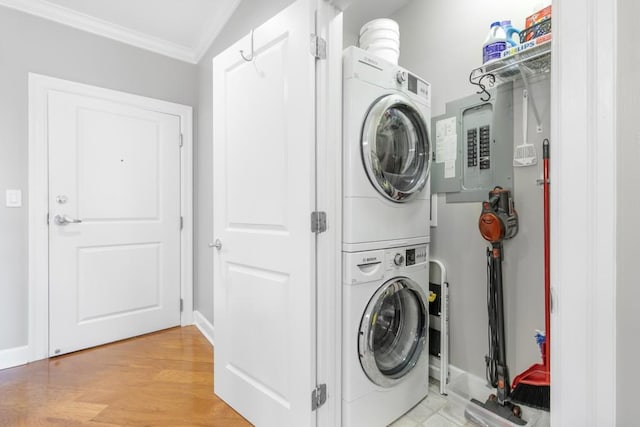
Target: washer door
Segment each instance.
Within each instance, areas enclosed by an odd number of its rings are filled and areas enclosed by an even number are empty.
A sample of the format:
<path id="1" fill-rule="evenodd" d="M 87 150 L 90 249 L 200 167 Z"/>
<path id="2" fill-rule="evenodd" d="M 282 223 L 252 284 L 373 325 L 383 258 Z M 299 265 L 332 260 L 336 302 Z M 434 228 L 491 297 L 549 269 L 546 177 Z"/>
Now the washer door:
<path id="1" fill-rule="evenodd" d="M 426 121 L 416 106 L 408 98 L 398 95 L 387 95 L 378 99 L 369 110 L 363 127 L 361 141 L 364 166 L 370 181 L 383 196 L 394 202 L 404 202 L 409 200 L 423 189 L 427 181 L 431 162 L 430 155 L 431 150 Z"/>
<path id="2" fill-rule="evenodd" d="M 399 277 L 386 282 L 375 294 L 368 304 L 360 325 L 358 346 L 361 365 L 369 379 L 379 386 L 390 387 L 401 381 L 413 369 L 424 350 L 428 329 L 428 314 L 424 292 L 418 285 L 409 278 Z"/>

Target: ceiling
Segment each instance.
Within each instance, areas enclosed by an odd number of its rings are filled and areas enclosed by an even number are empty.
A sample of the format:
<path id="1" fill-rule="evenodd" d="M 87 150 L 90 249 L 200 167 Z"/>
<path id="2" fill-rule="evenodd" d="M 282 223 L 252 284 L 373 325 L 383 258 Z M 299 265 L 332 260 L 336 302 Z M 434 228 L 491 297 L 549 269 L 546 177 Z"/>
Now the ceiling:
<path id="1" fill-rule="evenodd" d="M 190 63 L 198 63 L 237 7 L 241 0 L 0 0 L 0 5 L 15 9 L 63 24 L 129 44 Z M 406 4 L 410 0 L 330 0 L 337 6 L 345 9 L 345 29 L 355 28 L 371 19 L 388 16 Z"/>
<path id="2" fill-rule="evenodd" d="M 204 54 L 236 8 L 241 0 L 0 0 L 0 4 L 51 20 L 191 63 L 197 63 Z"/>

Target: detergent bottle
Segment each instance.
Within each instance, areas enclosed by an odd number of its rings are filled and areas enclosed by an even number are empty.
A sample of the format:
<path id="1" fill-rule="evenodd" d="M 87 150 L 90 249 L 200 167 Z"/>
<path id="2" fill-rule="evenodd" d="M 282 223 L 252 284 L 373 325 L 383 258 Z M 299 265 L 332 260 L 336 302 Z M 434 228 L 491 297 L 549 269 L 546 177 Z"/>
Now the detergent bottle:
<path id="1" fill-rule="evenodd" d="M 507 44 L 506 34 L 499 21 L 491 23 L 490 31 L 483 45 L 483 63 L 486 63 L 492 60 L 501 58 L 501 52 L 507 49 Z"/>
<path id="2" fill-rule="evenodd" d="M 519 35 L 520 31 L 513 27 L 510 20 L 505 20 L 500 23 L 500 26 L 503 28 L 508 46 L 506 47 L 513 47 L 520 43 Z"/>

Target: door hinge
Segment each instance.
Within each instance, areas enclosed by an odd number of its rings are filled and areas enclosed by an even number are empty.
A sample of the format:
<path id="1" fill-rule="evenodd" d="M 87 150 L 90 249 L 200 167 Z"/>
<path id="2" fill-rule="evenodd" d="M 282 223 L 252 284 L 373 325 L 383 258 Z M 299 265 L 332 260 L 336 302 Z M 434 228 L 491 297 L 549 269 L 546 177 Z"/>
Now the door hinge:
<path id="1" fill-rule="evenodd" d="M 180 134 L 179 143 L 179 147 L 183 147 L 183 134 Z"/>
<path id="2" fill-rule="evenodd" d="M 327 228 L 326 219 L 326 212 L 319 211 L 315 211 L 311 213 L 311 231 L 314 233 L 320 233 L 325 232 Z"/>
<path id="3" fill-rule="evenodd" d="M 317 59 L 326 59 L 326 40 L 320 37 L 315 34 L 311 34 L 310 40 L 310 44 L 311 54 Z"/>
<path id="4" fill-rule="evenodd" d="M 47 225 L 50 225 L 50 213 L 47 213 L 46 220 Z"/>
<path id="5" fill-rule="evenodd" d="M 326 401 L 327 395 L 326 384 L 320 384 L 313 390 L 311 395 L 312 401 L 312 411 L 316 410 L 323 405 Z"/>
<path id="6" fill-rule="evenodd" d="M 184 224 L 184 219 L 181 215 L 180 220 L 180 230 L 183 230 Z"/>
<path id="7" fill-rule="evenodd" d="M 180 302 L 180 312 L 183 312 L 184 304 L 183 305 L 183 300 L 181 297 Z"/>

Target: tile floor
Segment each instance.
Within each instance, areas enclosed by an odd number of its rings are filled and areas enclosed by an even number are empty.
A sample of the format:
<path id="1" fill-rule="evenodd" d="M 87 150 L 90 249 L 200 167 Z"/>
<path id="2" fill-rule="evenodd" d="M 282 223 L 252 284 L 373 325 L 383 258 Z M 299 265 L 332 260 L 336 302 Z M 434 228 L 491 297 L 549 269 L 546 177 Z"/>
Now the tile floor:
<path id="1" fill-rule="evenodd" d="M 451 397 L 441 395 L 439 389 L 439 382 L 430 377 L 429 395 L 405 415 L 394 422 L 388 427 L 461 427 L 476 426 L 475 424 L 468 421 L 464 418 L 463 409 L 457 404 L 450 401 Z M 548 413 L 543 413 L 534 425 L 540 427 L 549 426 L 549 418 Z"/>
<path id="2" fill-rule="evenodd" d="M 430 378 L 429 395 L 405 415 L 390 425 L 390 427 L 445 427 L 476 426 L 460 417 L 453 416 L 448 407 L 448 397 L 440 394 L 439 387 L 439 382 Z"/>

